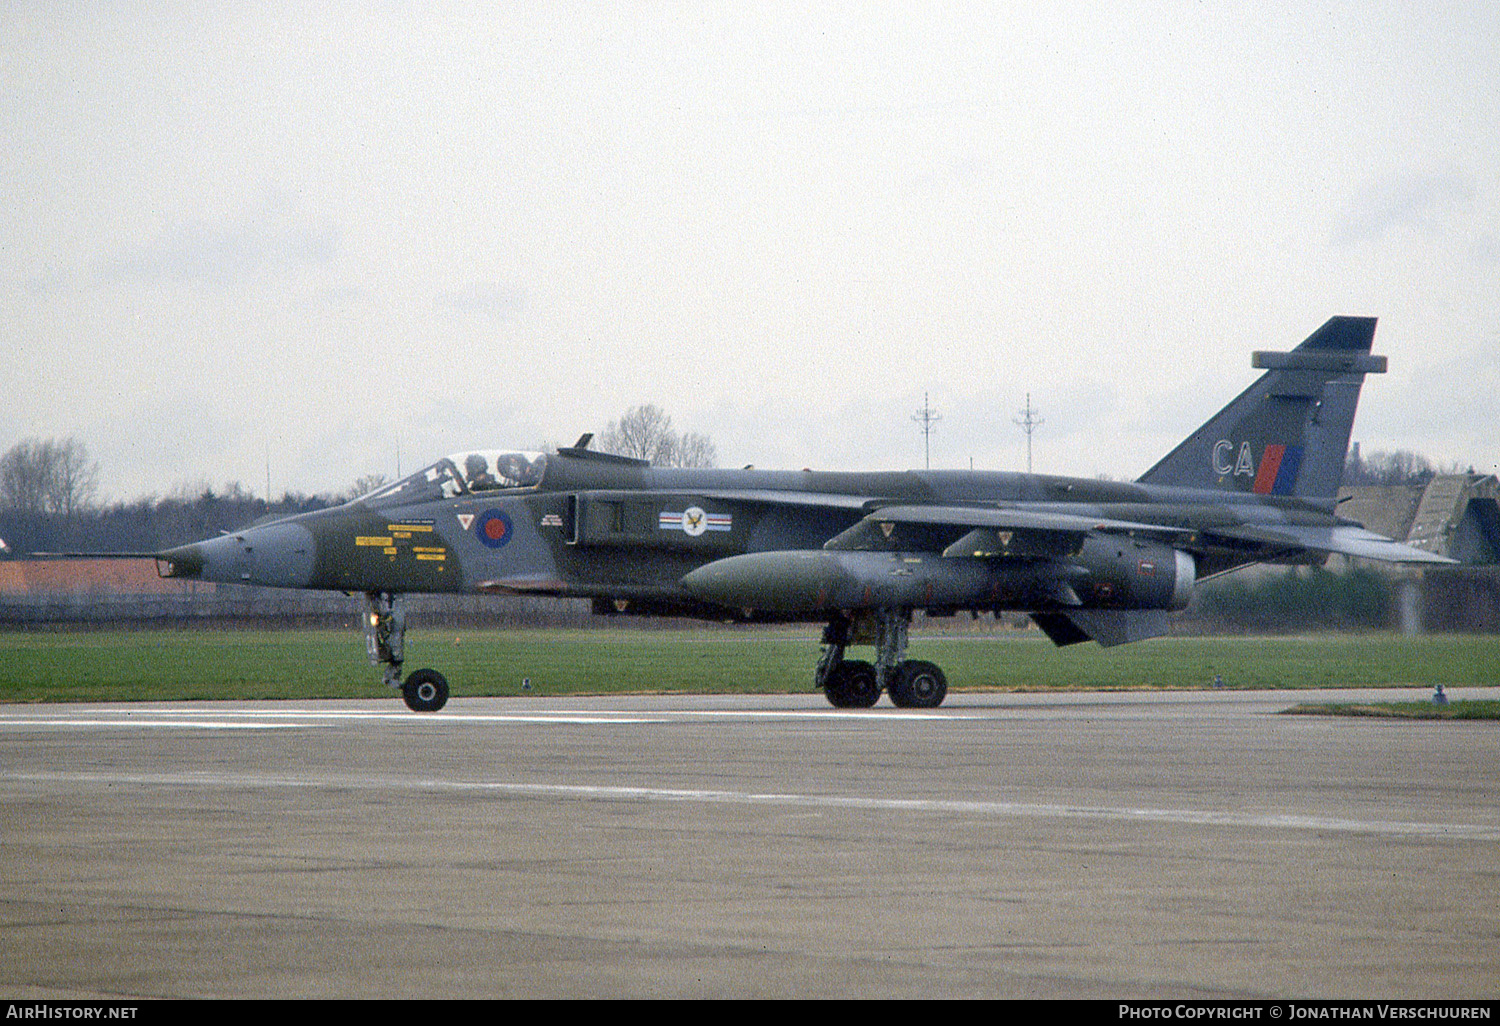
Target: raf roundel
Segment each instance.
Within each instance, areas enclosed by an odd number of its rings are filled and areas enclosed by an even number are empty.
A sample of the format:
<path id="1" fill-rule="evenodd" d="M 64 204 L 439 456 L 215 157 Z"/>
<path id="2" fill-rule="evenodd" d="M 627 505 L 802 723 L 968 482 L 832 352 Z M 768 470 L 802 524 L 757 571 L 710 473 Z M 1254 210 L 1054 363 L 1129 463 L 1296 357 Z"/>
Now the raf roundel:
<path id="1" fill-rule="evenodd" d="M 494 549 L 501 548 L 509 542 L 513 533 L 513 525 L 509 516 L 501 510 L 488 510 L 475 520 L 475 534 L 484 545 Z"/>

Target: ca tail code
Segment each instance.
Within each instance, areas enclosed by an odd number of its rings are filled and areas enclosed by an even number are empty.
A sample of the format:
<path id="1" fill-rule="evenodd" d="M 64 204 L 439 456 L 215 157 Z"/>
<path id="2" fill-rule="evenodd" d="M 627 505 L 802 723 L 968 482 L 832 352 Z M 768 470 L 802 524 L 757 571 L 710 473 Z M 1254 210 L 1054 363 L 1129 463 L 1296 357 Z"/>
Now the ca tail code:
<path id="1" fill-rule="evenodd" d="M 1303 447 L 1272 443 L 1266 445 L 1257 466 L 1249 442 L 1240 443 L 1238 450 L 1230 440 L 1221 440 L 1213 447 L 1212 460 L 1214 472 L 1222 476 L 1246 476 L 1253 480 L 1251 491 L 1257 494 L 1282 495 L 1292 493 L 1303 458 Z"/>

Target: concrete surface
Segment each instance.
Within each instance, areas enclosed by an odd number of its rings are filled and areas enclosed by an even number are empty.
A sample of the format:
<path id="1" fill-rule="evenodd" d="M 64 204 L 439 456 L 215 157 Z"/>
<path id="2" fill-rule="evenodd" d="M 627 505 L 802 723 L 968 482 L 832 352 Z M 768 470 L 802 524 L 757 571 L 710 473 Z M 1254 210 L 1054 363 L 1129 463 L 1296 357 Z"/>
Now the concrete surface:
<path id="1" fill-rule="evenodd" d="M 1402 723 L 1274 715 L 1299 700 L 1345 698 L 1356 693 L 1159 693 L 953 696 L 936 712 L 834 711 L 819 696 L 589 699 L 456 699 L 439 715 L 411 715 L 395 701 L 0 707 L 0 995 L 7 997 L 819 997 L 826 996 L 1495 998 L 1500 980 L 1500 724 Z"/>

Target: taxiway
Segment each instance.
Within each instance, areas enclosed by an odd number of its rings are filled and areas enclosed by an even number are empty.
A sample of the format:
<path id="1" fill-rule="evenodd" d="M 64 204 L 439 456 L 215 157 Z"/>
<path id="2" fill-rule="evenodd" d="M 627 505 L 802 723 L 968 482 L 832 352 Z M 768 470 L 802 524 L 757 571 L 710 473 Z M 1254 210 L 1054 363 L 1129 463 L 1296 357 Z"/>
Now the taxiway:
<path id="1" fill-rule="evenodd" d="M 27 706 L 0 707 L 0 988 L 8 997 L 615 997 L 974 996 L 997 997 L 1495 997 L 1500 973 L 1500 729 L 1493 723 L 1404 723 L 1276 715 L 1297 701 L 1347 699 L 1349 691 L 954 695 L 938 711 L 833 711 L 820 696 L 456 699 L 440 714 L 410 714 L 395 701 Z"/>

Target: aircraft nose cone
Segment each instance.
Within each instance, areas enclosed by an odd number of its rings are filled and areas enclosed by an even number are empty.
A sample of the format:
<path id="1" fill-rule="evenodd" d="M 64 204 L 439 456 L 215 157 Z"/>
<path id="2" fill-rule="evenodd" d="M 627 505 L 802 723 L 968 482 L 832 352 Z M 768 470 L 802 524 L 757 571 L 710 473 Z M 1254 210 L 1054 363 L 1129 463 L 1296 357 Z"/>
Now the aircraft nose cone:
<path id="1" fill-rule="evenodd" d="M 158 574 L 164 578 L 174 578 L 197 579 L 202 577 L 205 564 L 205 559 L 200 546 L 196 543 L 177 547 L 159 554 L 157 558 Z"/>
<path id="2" fill-rule="evenodd" d="M 249 553 L 243 534 L 221 536 L 173 549 L 163 556 L 173 571 L 167 575 L 174 577 L 190 577 L 219 583 L 250 583 Z"/>
<path id="3" fill-rule="evenodd" d="M 305 587 L 311 579 L 316 551 L 313 535 L 302 525 L 290 522 L 271 524 L 179 547 L 163 553 L 158 557 L 159 571 L 164 577 L 193 578 L 208 581 L 279 587 Z"/>

